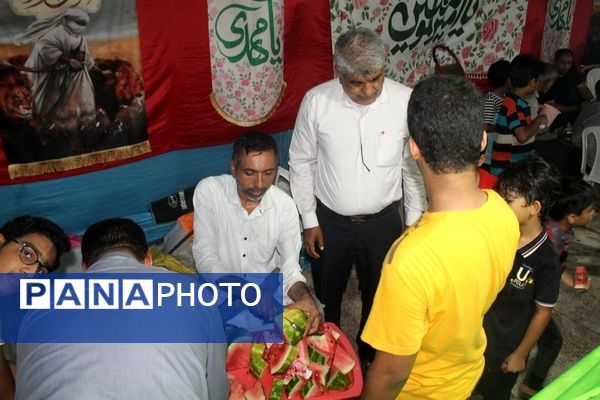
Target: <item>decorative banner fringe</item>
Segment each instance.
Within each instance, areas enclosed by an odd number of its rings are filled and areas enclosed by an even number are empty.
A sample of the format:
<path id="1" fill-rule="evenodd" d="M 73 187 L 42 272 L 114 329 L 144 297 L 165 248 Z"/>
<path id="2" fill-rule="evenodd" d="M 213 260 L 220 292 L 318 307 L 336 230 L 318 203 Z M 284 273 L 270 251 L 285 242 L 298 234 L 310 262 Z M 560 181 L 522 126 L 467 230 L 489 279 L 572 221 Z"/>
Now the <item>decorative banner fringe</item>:
<path id="1" fill-rule="evenodd" d="M 272 114 L 276 111 L 282 100 L 285 91 L 287 87 L 287 83 L 284 81 L 282 81 L 281 90 L 275 103 L 270 111 L 265 115 L 263 117 L 256 120 L 249 121 L 247 120 L 240 120 L 233 117 L 229 115 L 226 111 L 222 109 L 215 97 L 213 92 L 211 92 L 210 97 L 211 103 L 220 116 L 229 122 L 238 126 L 245 127 L 249 127 L 257 125 L 262 123 L 269 119 Z"/>
<path id="2" fill-rule="evenodd" d="M 69 157 L 59 159 L 20 164 L 12 164 L 8 166 L 9 177 L 12 179 L 20 177 L 40 175 L 85 167 L 96 164 L 126 159 L 134 157 L 151 152 L 150 142 L 146 141 L 132 145 Z"/>

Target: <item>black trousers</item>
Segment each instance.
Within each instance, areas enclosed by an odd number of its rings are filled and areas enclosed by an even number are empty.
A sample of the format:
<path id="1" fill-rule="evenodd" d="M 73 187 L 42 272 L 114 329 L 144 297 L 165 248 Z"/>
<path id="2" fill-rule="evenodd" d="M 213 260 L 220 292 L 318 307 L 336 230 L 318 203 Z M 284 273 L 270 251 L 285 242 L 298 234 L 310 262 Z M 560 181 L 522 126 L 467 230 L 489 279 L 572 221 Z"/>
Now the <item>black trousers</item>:
<path id="1" fill-rule="evenodd" d="M 537 353 L 529 368 L 523 383 L 533 389 L 538 391 L 542 389 L 544 381 L 550 369 L 557 357 L 562 347 L 563 339 L 559 328 L 552 317 L 549 322 L 537 343 Z"/>
<path id="2" fill-rule="evenodd" d="M 360 358 L 369 361 L 374 358 L 375 350 L 359 338 L 361 334 L 371 309 L 374 297 L 379 281 L 383 261 L 389 249 L 393 243 L 402 233 L 403 227 L 399 206 L 382 215 L 360 222 L 351 222 L 348 218 L 337 215 L 332 215 L 332 211 L 324 209 L 323 205 L 318 205 L 316 213 L 324 236 L 325 250 L 320 253 L 320 259 L 312 259 L 312 274 L 315 286 L 316 297 L 324 304 L 325 320 L 340 325 L 342 296 L 346 288 L 353 265 L 356 265 L 362 304 L 361 317 L 357 341 Z"/>
<path id="3" fill-rule="evenodd" d="M 486 366 L 480 379 L 475 388 L 475 393 L 482 395 L 485 400 L 511 400 L 511 392 L 513 387 L 516 382 L 519 375 L 518 373 L 505 373 L 496 367 L 494 368 L 489 368 Z"/>

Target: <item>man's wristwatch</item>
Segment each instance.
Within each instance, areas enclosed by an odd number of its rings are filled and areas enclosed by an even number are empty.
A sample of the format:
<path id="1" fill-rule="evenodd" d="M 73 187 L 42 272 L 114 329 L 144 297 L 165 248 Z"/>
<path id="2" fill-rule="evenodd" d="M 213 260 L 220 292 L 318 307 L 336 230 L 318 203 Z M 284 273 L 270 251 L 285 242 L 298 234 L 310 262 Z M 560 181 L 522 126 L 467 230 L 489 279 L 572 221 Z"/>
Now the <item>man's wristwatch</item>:
<path id="1" fill-rule="evenodd" d="M 543 124 L 543 123 L 539 125 L 539 129 L 542 130 L 546 128 L 546 124 Z"/>

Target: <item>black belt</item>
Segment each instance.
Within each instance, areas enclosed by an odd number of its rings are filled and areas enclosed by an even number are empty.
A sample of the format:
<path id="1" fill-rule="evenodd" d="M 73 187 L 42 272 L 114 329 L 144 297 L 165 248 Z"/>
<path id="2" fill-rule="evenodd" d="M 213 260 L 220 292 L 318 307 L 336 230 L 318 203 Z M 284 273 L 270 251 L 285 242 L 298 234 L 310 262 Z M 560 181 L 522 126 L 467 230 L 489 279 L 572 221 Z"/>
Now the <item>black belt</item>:
<path id="1" fill-rule="evenodd" d="M 395 210 L 399 210 L 400 200 L 395 201 L 388 205 L 378 212 L 373 214 L 364 214 L 360 215 L 348 216 L 341 215 L 332 210 L 327 207 L 317 198 L 317 206 L 323 213 L 331 218 L 339 221 L 355 223 L 362 223 L 379 218 L 392 212 Z"/>

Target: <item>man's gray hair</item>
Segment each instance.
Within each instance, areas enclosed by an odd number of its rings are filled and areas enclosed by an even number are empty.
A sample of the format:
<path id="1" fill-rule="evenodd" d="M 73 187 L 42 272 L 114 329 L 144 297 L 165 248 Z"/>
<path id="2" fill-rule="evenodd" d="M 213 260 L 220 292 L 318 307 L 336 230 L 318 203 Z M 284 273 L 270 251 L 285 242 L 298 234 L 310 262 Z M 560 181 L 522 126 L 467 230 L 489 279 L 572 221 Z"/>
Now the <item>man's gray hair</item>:
<path id="1" fill-rule="evenodd" d="M 339 73 L 346 75 L 367 75 L 385 66 L 385 51 L 383 42 L 377 33 L 371 30 L 364 28 L 355 28 L 340 35 L 336 41 L 334 51 L 334 63 Z"/>

